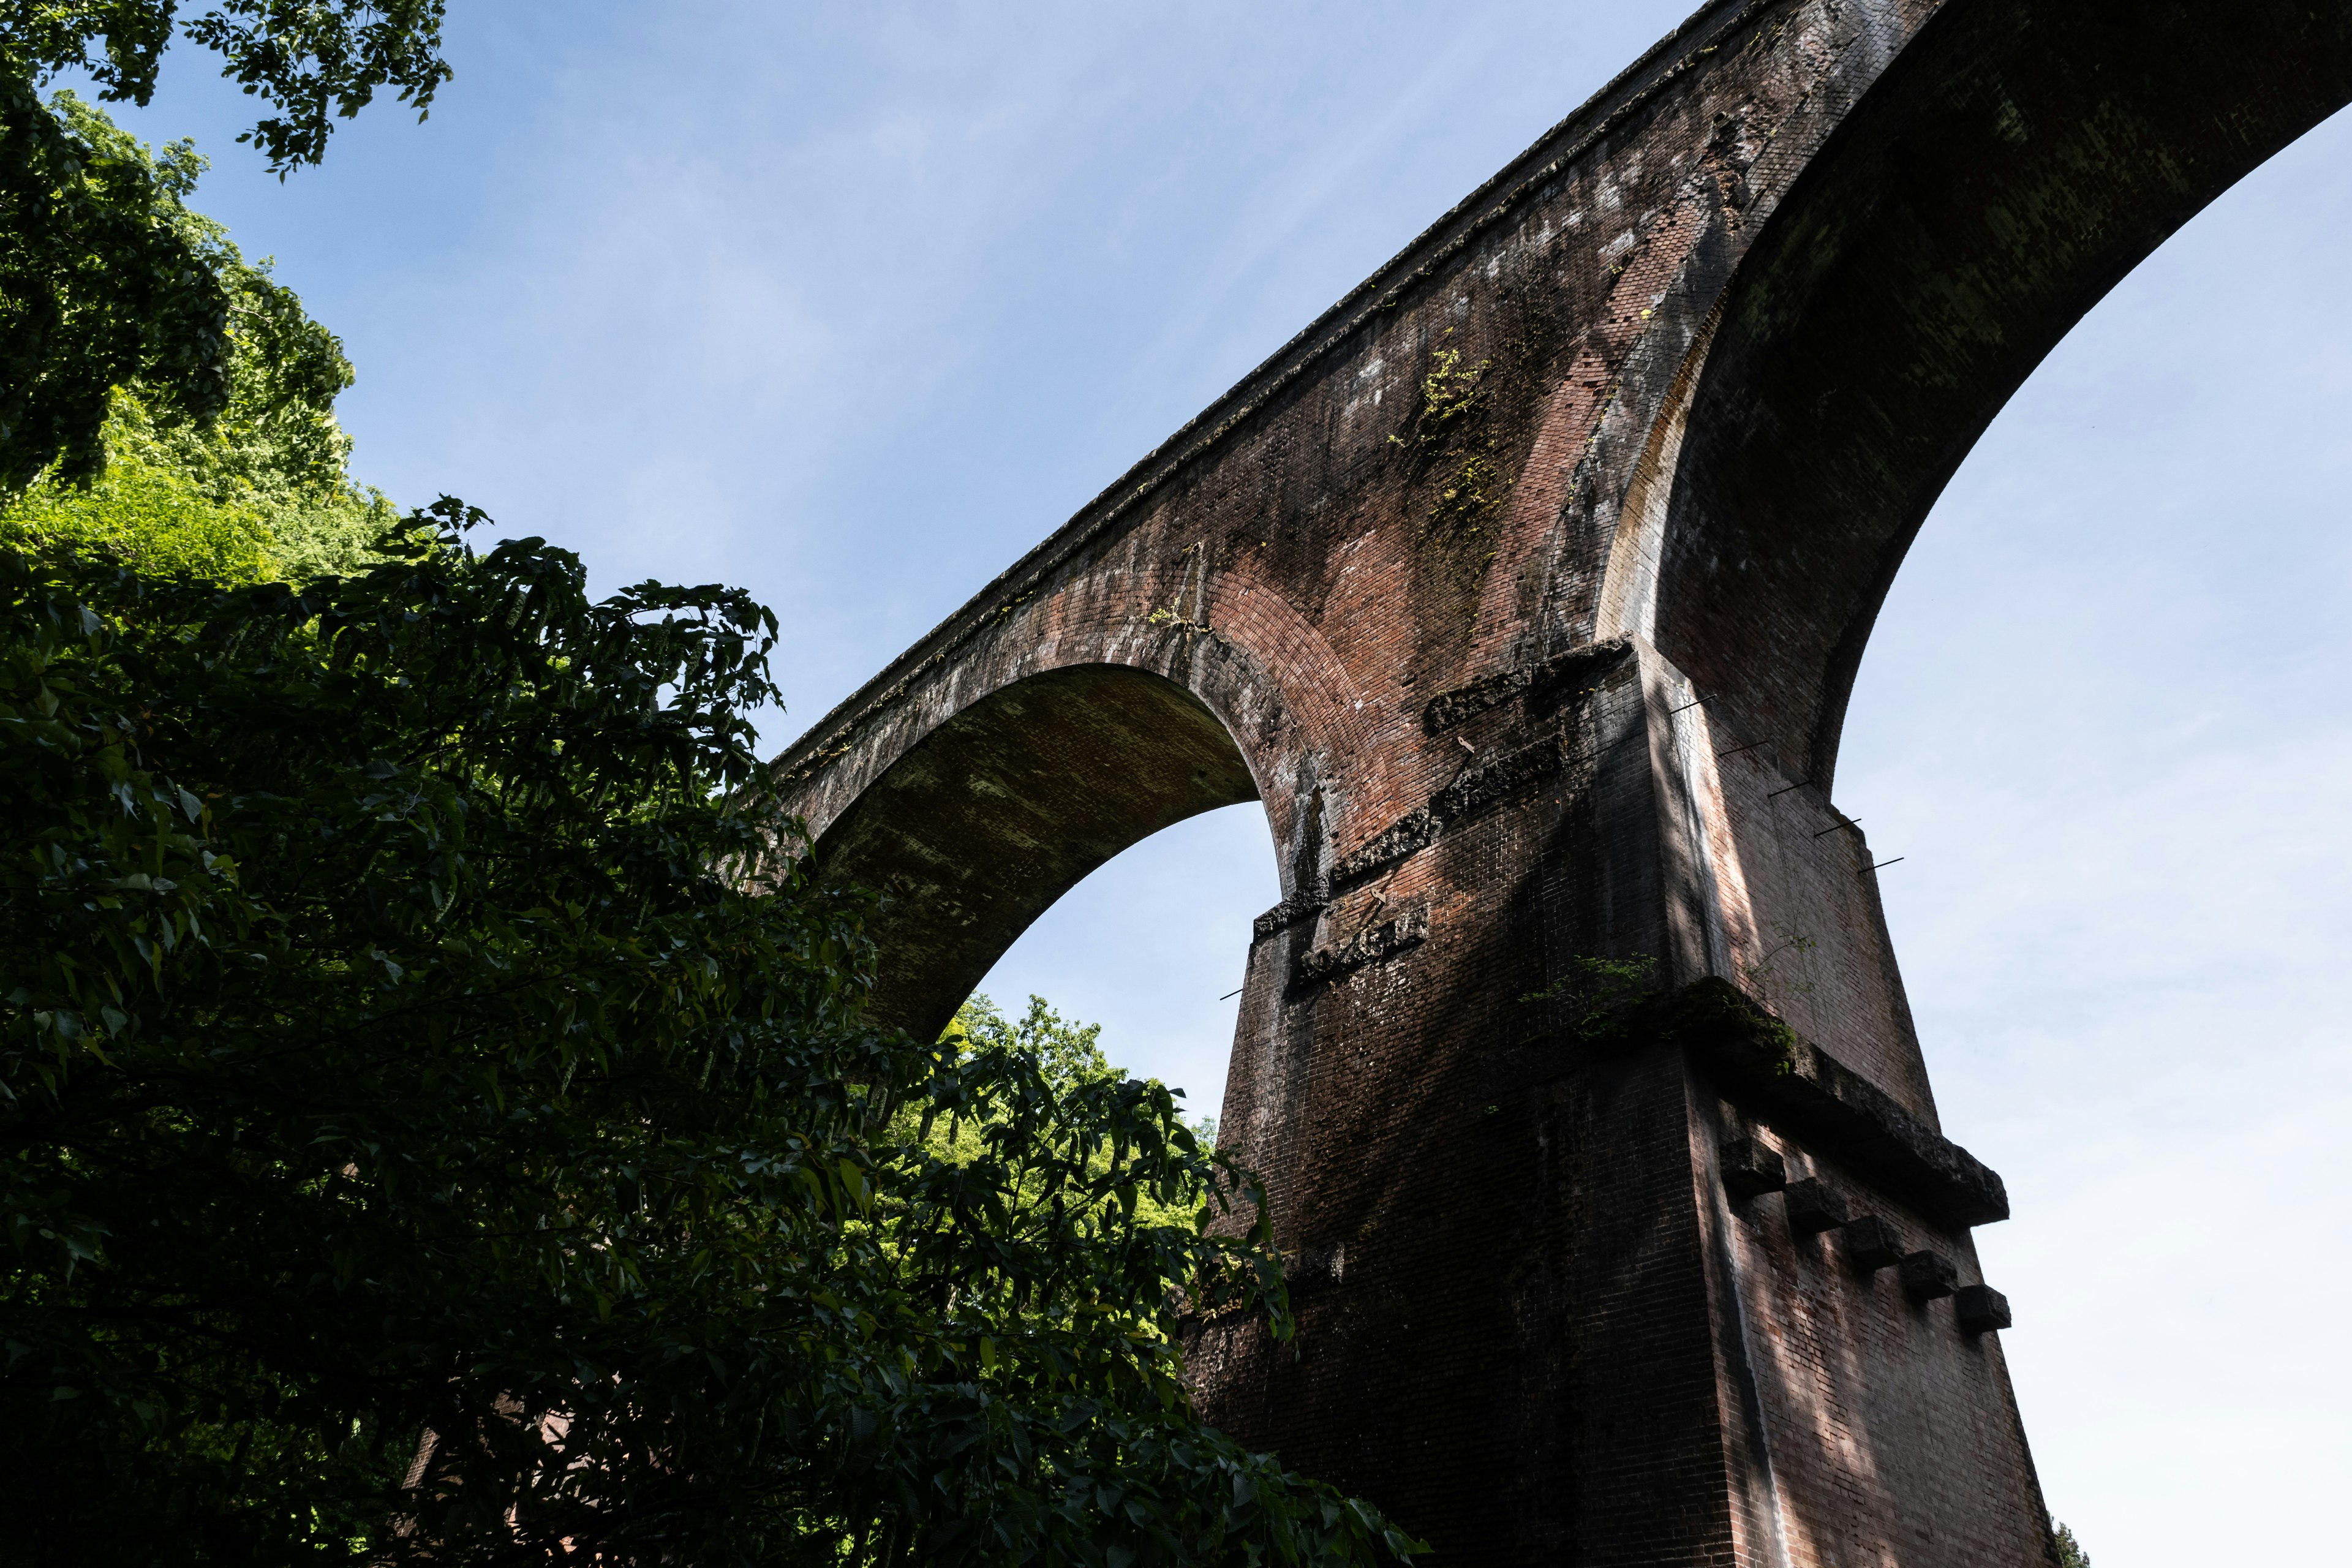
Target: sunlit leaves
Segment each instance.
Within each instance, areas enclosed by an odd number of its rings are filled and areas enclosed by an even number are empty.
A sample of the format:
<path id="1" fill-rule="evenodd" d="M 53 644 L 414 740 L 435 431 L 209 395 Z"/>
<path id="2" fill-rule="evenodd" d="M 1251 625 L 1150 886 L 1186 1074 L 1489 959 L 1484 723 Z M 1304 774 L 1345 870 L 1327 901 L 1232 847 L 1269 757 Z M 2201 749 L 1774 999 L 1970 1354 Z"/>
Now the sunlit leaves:
<path id="1" fill-rule="evenodd" d="M 319 378 L 341 358 L 319 353 L 318 331 L 263 286 L 184 205 L 203 162 L 186 142 L 152 154 L 68 93 L 44 103 L 41 91 L 61 72 L 86 71 L 105 100 L 148 103 L 173 30 L 220 56 L 224 72 L 270 109 L 241 139 L 256 144 L 278 174 L 320 160 L 331 128 L 387 88 L 423 114 L 451 73 L 439 50 L 445 0 L 218 0 L 189 16 L 173 0 L 0 0 L 0 498 L 51 470 L 70 484 L 94 478 L 103 465 L 102 429 L 113 393 L 136 386 L 159 415 L 177 415 L 207 433 L 230 400 L 231 307 L 269 342 L 249 363 L 283 369 L 280 401 L 320 403 Z"/>
<path id="2" fill-rule="evenodd" d="M 256 143 L 278 173 L 320 160 L 334 118 L 351 118 L 386 87 L 424 115 L 440 86 L 454 74 L 439 53 L 446 0 L 214 0 L 200 10 L 172 0 L 6 0 L 0 4 L 0 70 L 33 82 L 70 68 L 86 70 L 107 100 L 147 104 L 174 29 L 221 58 L 223 73 L 276 110 L 239 139 Z"/>

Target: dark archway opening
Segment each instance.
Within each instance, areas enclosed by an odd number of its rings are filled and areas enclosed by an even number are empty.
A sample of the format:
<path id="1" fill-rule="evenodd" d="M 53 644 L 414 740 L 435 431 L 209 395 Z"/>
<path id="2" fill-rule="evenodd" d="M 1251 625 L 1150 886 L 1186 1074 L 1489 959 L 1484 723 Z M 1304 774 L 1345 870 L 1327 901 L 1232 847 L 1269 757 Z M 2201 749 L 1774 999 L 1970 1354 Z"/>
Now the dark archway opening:
<path id="1" fill-rule="evenodd" d="M 2352 1394 L 2328 1350 L 2352 1266 L 2299 1239 L 2326 1224 L 2333 1127 L 2352 1123 L 2352 1055 L 2342 1048 L 2335 935 L 2352 925 L 2352 837 L 2339 822 L 2343 783 L 2352 779 L 2352 542 L 2344 530 L 2352 479 L 2352 305 L 2336 285 L 2352 200 L 2352 110 L 2257 170 L 2170 240 L 2074 329 L 2005 407 L 1935 506 L 1878 615 L 1841 741 L 1838 797 L 1895 865 L 1879 881 L 1946 1126 L 2008 1180 L 2015 1219 L 1975 1233 L 1986 1276 L 2010 1293 L 2021 1328 L 2002 1344 L 2048 1500 L 2094 1557 L 2171 1568 L 2230 1559 L 2250 1518 L 2272 1558 L 2327 1557 L 2329 1474 L 2352 1473 L 2352 1434 L 2329 1417 Z M 2294 1257 L 2281 1269 L 2201 1267 L 2201 1258 Z M 2164 1313 L 2133 1310 L 2153 1279 L 2172 1290 Z"/>
<path id="2" fill-rule="evenodd" d="M 2258 868 L 2230 825 L 2273 817 L 2283 747 L 2267 740 L 2228 789 L 2200 784 L 2179 833 L 2104 834 L 2101 816 L 2142 807 L 2162 773 L 2080 769 L 2063 744 L 1977 748 L 1957 742 L 2042 725 L 2053 740 L 2074 734 L 2073 709 L 2116 710 L 2132 691 L 2047 648 L 2107 611 L 2161 539 L 2117 531 L 2122 550 L 1986 638 L 1944 649 L 1945 668 L 2000 666 L 1983 710 L 1931 709 L 1955 742 L 1921 749 L 1969 787 L 1929 790 L 1940 830 L 1895 833 L 1888 770 L 1855 754 L 1844 805 L 1867 816 L 1883 854 L 1911 856 L 1889 904 L 1954 1125 L 2003 1130 L 1974 1146 L 2012 1180 L 2021 1221 L 1988 1237 L 1988 1272 L 2009 1278 L 2034 1314 L 2012 1364 L 2036 1439 L 2061 1433 L 2052 1502 L 2103 1552 L 2124 1535 L 2114 1500 L 2189 1489 L 2258 1497 L 2231 1466 L 2273 1489 L 2256 1511 L 2291 1532 L 2316 1493 L 2273 1479 L 2314 1453 L 2287 1436 L 2327 1394 L 2293 1381 L 2312 1343 L 2326 1272 L 2244 1284 L 2225 1269 L 2165 1322 L 2118 1307 L 2180 1260 L 2262 1247 L 2246 1224 L 2294 1190 L 2342 1089 L 2308 929 L 2329 929 L 2342 900 L 2315 893 L 2331 851 L 2319 833 Z M 1978 4 L 1950 5 L 1857 108 L 1768 223 L 1727 294 L 1688 420 L 1661 563 L 1656 639 L 1746 735 L 1770 743 L 1786 777 L 1827 782 L 1837 766 L 1849 693 L 1882 605 L 1930 508 L 2010 397 L 2097 300 L 2213 198 L 2352 100 L 2352 14 L 2340 7 Z M 2229 272 L 2227 310 L 2175 327 L 2167 374 L 2207 382 L 2242 374 L 2213 316 L 2295 316 L 2308 304 Z M 2263 550 L 2252 507 L 2207 506 L 2190 571 L 2216 572 L 2208 552 Z M 2179 433 L 2218 471 L 2259 464 L 2284 431 Z M 2207 830 L 2234 856 L 2231 878 L 2270 877 L 2233 903 L 2220 877 L 2187 877 L 2186 846 Z M 2218 1507 L 2134 1519 L 2144 1548 L 2179 1554 Z M 2212 699 L 2256 709 L 2302 742 L 2308 715 L 2271 680 Z M 2209 1173 L 2214 1192 L 2143 1220 L 2131 1205 L 2183 1168 Z M 2110 1500 L 2108 1519 L 2079 1514 L 2095 1445 Z M 2165 628 L 2189 647 L 2217 636 L 2212 623 L 2181 616 Z M 2200 691 L 2185 680 L 2161 691 L 2159 715 L 2195 706 Z M 2308 1009 L 2285 1005 L 2285 969 L 2301 963 Z M 2201 1121 L 2225 1103 L 2246 1119 L 2226 1130 Z M 2266 613 L 2286 619 L 2291 594 L 2263 595 Z M 2086 1253 L 2078 1238 L 2095 1230 L 2116 1244 Z M 2166 1389 L 2138 1397 L 2158 1363 Z M 2287 640 L 2250 617 L 2252 638 Z M 2290 568 L 2325 569 L 2306 548 Z M 2257 1414 L 2232 1428 L 2232 1400 Z M 2343 777 L 2315 766 L 2298 783 Z"/>
<path id="3" fill-rule="evenodd" d="M 877 889 L 883 899 L 873 929 L 881 954 L 874 1016 L 921 1036 L 939 1031 L 1010 944 L 1066 891 L 1122 850 L 1165 827 L 1208 810 L 1259 798 L 1256 782 L 1222 721 L 1189 689 L 1163 676 L 1128 666 L 1088 663 L 1044 672 L 990 693 L 945 721 L 897 761 L 822 836 L 815 853 L 822 874 Z"/>

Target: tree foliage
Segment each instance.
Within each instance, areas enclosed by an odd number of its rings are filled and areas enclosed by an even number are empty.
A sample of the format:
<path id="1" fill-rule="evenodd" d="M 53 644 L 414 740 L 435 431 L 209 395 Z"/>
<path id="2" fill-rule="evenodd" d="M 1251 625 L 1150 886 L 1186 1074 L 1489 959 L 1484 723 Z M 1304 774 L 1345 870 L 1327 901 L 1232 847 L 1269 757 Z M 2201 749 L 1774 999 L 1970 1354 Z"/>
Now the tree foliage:
<path id="1" fill-rule="evenodd" d="M 1101 1026 L 1064 1018 L 1045 998 L 1032 994 L 1020 1018 L 1008 1017 L 985 993 L 976 993 L 962 1004 L 941 1035 L 941 1045 L 961 1052 L 983 1052 L 1033 1058 L 1048 1086 L 1062 1095 L 1094 1083 L 1124 1079 L 1128 1075 L 1110 1063 L 1100 1044 Z M 982 1146 L 979 1125 L 962 1125 L 953 1139 L 935 1125 L 929 1138 L 932 1149 L 950 1160 L 966 1158 Z M 1154 1223 L 1198 1225 L 1208 1205 L 1205 1198 L 1178 1211 L 1146 1194 L 1138 1200 L 1138 1213 Z M 1216 1118 L 1202 1117 L 1182 1123 L 1200 1149 L 1214 1150 Z M 898 1129 L 899 1141 L 906 1141 L 908 1129 Z"/>
<path id="2" fill-rule="evenodd" d="M 121 562 L 149 575 L 191 575 L 229 583 L 262 581 L 276 575 L 270 529 L 257 508 L 215 501 L 194 480 L 174 468 L 131 458 L 111 462 L 102 477 L 87 487 L 45 482 L 0 510 L 0 538 L 16 545 L 62 544 Z"/>
<path id="3" fill-rule="evenodd" d="M 454 74 L 439 52 L 446 0 L 216 0 L 193 17 L 182 18 L 178 0 L 0 0 L 0 60 L 13 75 L 41 81 L 69 69 L 87 72 L 107 100 L 148 104 L 173 31 L 222 57 L 225 74 L 278 112 L 265 117 L 239 139 L 257 145 L 278 173 L 320 161 L 335 118 L 352 118 L 387 86 L 425 115 L 437 90 Z"/>
<path id="4" fill-rule="evenodd" d="M 68 94 L 45 104 L 40 90 L 62 73 L 85 72 L 106 101 L 149 102 L 164 50 L 176 32 L 221 56 L 225 72 L 271 109 L 247 134 L 280 174 L 322 157 L 334 118 L 353 115 L 386 87 L 424 113 L 451 71 L 439 54 L 444 0 L 221 0 L 184 20 L 174 0 L 0 0 L 0 496 L 22 488 L 53 466 L 71 483 L 93 479 L 105 465 L 101 435 L 114 388 L 137 387 L 153 412 L 207 430 L 232 399 L 229 333 L 242 283 L 224 271 L 215 235 L 190 223 L 184 201 L 202 163 L 184 142 L 152 161 Z"/>
<path id="5" fill-rule="evenodd" d="M 12 500 L 0 500 L 0 540 L 67 543 L 111 554 L 150 574 L 184 572 L 231 582 L 350 572 L 367 560 L 368 543 L 394 519 L 387 501 L 348 479 L 351 443 L 333 416 L 334 400 L 354 379 L 339 339 L 309 315 L 296 294 L 273 278 L 268 262 L 249 263 L 218 224 L 184 205 L 205 162 L 184 142 L 155 153 L 71 94 L 58 94 L 57 108 L 65 124 L 123 178 L 160 191 L 155 216 L 199 261 L 202 276 L 218 288 L 226 323 L 216 411 L 204 418 L 163 388 L 93 385 L 88 390 L 104 412 L 94 447 L 79 455 L 65 453 Z"/>
<path id="6" fill-rule="evenodd" d="M 1101 1026 L 1065 1019 L 1042 997 L 1032 994 L 1020 1019 L 1010 1019 L 985 994 L 976 993 L 961 1005 L 942 1036 L 942 1041 L 973 1048 L 1025 1053 L 1035 1058 L 1042 1071 L 1059 1089 L 1124 1076 L 1109 1063 L 1100 1046 Z"/>
<path id="7" fill-rule="evenodd" d="M 1179 1312 L 1262 1311 L 1287 1330 L 1277 1267 L 1250 1179 L 1191 1135 L 1164 1087 L 1055 1067 L 1016 1038 L 916 1042 L 864 1022 L 870 962 L 856 896 L 809 884 L 793 828 L 759 793 L 747 713 L 769 699 L 773 619 L 736 591 L 646 584 L 593 602 L 577 559 L 532 539 L 470 550 L 466 510 L 445 501 L 359 576 L 242 586 L 152 576 L 69 550 L 0 551 L 0 794 L 17 829 L 0 873 L 0 1510 L 19 1561 L 521 1563 L 588 1552 L 607 1563 L 1364 1563 L 1410 1549 L 1375 1511 L 1243 1450 L 1191 1412 L 1174 1337 Z"/>
<path id="8" fill-rule="evenodd" d="M 193 150 L 174 142 L 157 162 L 129 158 L 77 132 L 71 99 L 63 95 L 53 111 L 21 77 L 0 71 L 0 495 L 24 488 L 54 464 L 68 481 L 87 481 L 104 467 L 100 436 L 114 387 L 137 384 L 146 388 L 159 411 L 205 426 L 216 418 L 227 401 L 227 294 L 199 243 L 186 229 L 183 199 L 195 174 Z"/>

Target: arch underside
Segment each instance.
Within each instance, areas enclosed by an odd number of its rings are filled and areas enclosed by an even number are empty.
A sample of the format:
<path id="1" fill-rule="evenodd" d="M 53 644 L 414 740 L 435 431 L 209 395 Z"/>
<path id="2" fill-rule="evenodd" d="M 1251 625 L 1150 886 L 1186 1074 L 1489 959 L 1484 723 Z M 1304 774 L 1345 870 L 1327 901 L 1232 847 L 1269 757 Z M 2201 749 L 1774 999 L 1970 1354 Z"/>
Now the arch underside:
<path id="1" fill-rule="evenodd" d="M 1069 888 L 1133 843 L 1199 813 L 1260 796 L 1245 761 L 1220 719 L 1185 686 L 1148 670 L 1108 663 L 1058 668 L 1013 682 L 961 709 L 907 751 L 827 828 L 815 846 L 819 870 L 827 879 L 877 889 L 881 900 L 869 926 L 881 957 L 872 1016 L 926 1037 L 938 1032 L 1010 944 Z"/>
<path id="2" fill-rule="evenodd" d="M 1664 533 L 1656 609 L 1657 644 L 1749 739 L 1773 743 L 1787 776 L 1829 783 L 1849 693 L 1868 634 L 1899 563 L 1933 502 L 2002 405 L 2068 330 L 2137 263 L 2228 186 L 2352 99 L 2352 6 L 2284 0 L 2105 0 L 2092 4 L 1979 0 L 1948 5 L 1898 56 L 1785 195 L 1733 279 L 1688 417 Z"/>

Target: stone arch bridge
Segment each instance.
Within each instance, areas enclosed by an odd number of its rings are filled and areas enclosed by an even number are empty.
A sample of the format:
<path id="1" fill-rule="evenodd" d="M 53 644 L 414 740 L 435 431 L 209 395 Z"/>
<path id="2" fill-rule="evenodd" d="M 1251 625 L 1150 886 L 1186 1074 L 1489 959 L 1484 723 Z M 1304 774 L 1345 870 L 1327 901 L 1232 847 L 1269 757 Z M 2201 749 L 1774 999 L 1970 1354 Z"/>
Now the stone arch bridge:
<path id="1" fill-rule="evenodd" d="M 1198 811 L 1262 800 L 1286 896 L 1255 923 L 1223 1128 L 1268 1183 L 1301 1316 L 1297 1341 L 1275 1351 L 1251 1325 L 1211 1327 L 1191 1349 L 1202 1403 L 1221 1426 L 1380 1501 L 1453 1563 L 2009 1565 L 2056 1561 L 1999 1345 L 2006 1304 L 1979 1277 L 1969 1229 L 2008 1212 L 1999 1179 L 1943 1136 L 1881 913 L 1868 845 L 1832 796 L 1843 710 L 1877 608 L 1929 505 L 2003 402 L 2075 321 L 2161 240 L 2249 170 L 2352 98 L 2352 4 L 2307 0 L 1721 0 L 1700 12 L 850 699 L 772 766 L 830 870 L 884 889 L 882 1011 L 915 1031 L 935 1030 L 1018 933 L 1073 883 L 1132 843 Z M 1597 1049 L 1578 1027 L 1588 961 L 1646 957 L 1688 998 L 1727 982 L 1794 1030 L 1689 1026 L 1635 1048 Z"/>

